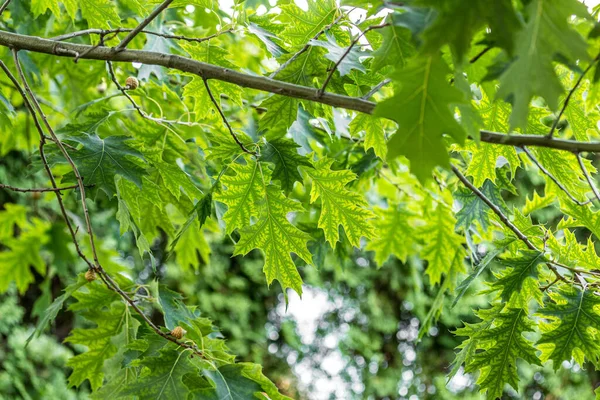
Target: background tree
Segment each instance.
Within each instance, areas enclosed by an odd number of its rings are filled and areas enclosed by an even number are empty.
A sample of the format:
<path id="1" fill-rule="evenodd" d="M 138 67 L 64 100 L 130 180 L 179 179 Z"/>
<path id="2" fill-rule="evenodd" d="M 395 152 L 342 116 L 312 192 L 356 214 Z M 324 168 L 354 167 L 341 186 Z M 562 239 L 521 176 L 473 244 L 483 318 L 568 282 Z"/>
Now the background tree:
<path id="1" fill-rule="evenodd" d="M 123 0 L 8 0 L 0 5 L 0 300 L 2 341 L 0 391 L 6 398 L 186 398 L 217 399 L 286 398 L 463 398 L 468 397 L 594 398 L 600 324 L 598 234 L 596 155 L 600 150 L 597 11 L 575 0 L 371 1 L 243 2 Z M 296 307 L 312 318 L 308 330 Z"/>

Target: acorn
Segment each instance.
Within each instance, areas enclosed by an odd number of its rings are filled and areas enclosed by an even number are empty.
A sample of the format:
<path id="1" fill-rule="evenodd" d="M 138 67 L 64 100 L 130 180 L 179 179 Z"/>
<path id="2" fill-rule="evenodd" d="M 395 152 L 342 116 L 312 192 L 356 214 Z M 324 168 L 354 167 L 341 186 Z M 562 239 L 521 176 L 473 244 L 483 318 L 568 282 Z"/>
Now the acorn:
<path id="1" fill-rule="evenodd" d="M 188 332 L 179 326 L 176 326 L 169 334 L 177 339 L 180 339 Z"/>
<path id="2" fill-rule="evenodd" d="M 88 269 L 88 270 L 85 274 L 85 279 L 89 282 L 93 281 L 96 279 L 96 275 L 94 271 L 90 269 Z"/>
<path id="3" fill-rule="evenodd" d="M 139 82 L 137 78 L 131 76 L 126 79 L 126 89 L 129 90 L 134 90 L 138 88 L 139 84 Z"/>

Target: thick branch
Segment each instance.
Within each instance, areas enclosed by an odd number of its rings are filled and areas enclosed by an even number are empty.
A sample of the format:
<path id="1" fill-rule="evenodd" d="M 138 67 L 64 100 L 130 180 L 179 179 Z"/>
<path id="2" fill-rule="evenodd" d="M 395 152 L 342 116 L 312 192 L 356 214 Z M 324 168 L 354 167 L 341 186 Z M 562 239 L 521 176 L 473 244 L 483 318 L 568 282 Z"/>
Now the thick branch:
<path id="1" fill-rule="evenodd" d="M 275 80 L 267 77 L 250 75 L 214 65 L 204 63 L 180 56 L 154 52 L 130 50 L 116 52 L 112 49 L 107 47 L 65 43 L 41 38 L 0 31 L 0 46 L 5 46 L 64 57 L 73 57 L 69 53 L 75 53 L 80 54 L 80 58 L 110 61 L 135 62 L 150 65 L 157 65 L 195 74 L 206 79 L 214 79 L 234 84 L 243 87 L 264 91 L 276 94 L 320 103 L 365 113 L 372 114 L 377 104 L 364 99 L 330 93 L 323 93 L 320 97 L 317 89 Z M 600 142 L 581 142 L 538 135 L 514 135 L 481 130 L 481 141 L 488 143 L 521 147 L 526 146 L 544 147 L 573 152 L 600 152 Z"/>
<path id="2" fill-rule="evenodd" d="M 35 37 L 0 31 L 0 46 L 4 46 L 64 57 L 73 57 L 72 54 L 79 54 L 79 59 L 91 59 L 109 61 L 136 62 L 149 65 L 156 65 L 191 73 L 207 79 L 215 79 L 234 84 L 239 86 L 321 103 L 366 113 L 372 113 L 375 103 L 357 98 L 329 93 L 325 93 L 320 97 L 317 89 L 275 80 L 265 77 L 246 74 L 229 69 L 193 60 L 185 57 L 155 52 L 136 50 L 125 50 L 117 52 L 110 48 L 102 46 L 95 47 L 89 45 L 66 43 Z"/>

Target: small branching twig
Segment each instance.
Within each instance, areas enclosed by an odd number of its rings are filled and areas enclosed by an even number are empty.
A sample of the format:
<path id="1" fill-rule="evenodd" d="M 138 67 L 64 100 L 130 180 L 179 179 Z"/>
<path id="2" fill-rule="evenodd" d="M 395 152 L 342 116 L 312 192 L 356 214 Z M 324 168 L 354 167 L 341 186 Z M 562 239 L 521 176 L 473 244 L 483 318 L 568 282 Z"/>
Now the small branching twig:
<path id="1" fill-rule="evenodd" d="M 231 136 L 238 146 L 246 153 L 256 156 L 256 153 L 246 148 L 245 146 L 239 139 L 233 130 L 222 110 L 219 104 L 213 95 L 208 83 L 208 79 L 203 79 L 204 84 L 208 94 L 213 104 L 217 110 L 229 131 Z"/>
<path id="2" fill-rule="evenodd" d="M 560 121 L 560 120 L 569 104 L 570 100 L 582 82 L 585 76 L 598 61 L 600 58 L 600 54 L 598 54 L 594 60 L 590 63 L 580 76 L 577 81 L 573 87 L 569 92 L 566 97 L 557 117 L 556 118 L 553 123 L 550 131 L 547 136 L 548 138 L 552 138 L 555 131 Z"/>
<path id="3" fill-rule="evenodd" d="M 285 62 L 276 70 L 272 72 L 269 76 L 269 78 L 273 78 L 297 59 L 301 55 L 308 50 L 311 46 L 310 41 L 304 45 L 301 49 L 292 56 Z M 317 40 L 321 35 L 329 30 L 334 26 L 338 24 L 346 15 L 354 9 L 354 8 L 345 14 L 343 13 L 338 16 L 334 21 L 326 26 L 314 35 L 311 40 Z"/>
<path id="4" fill-rule="evenodd" d="M 82 36 L 94 34 L 104 36 L 111 34 L 128 33 L 134 30 L 131 28 L 118 28 L 109 30 L 97 29 L 90 29 L 73 32 L 51 38 L 51 40 L 62 41 Z M 176 35 L 143 30 L 139 33 L 165 38 L 163 39 L 168 39 L 192 42 L 201 43 L 210 40 L 226 33 L 233 32 L 233 27 L 208 36 L 199 38 L 195 37 L 190 37 L 182 35 Z"/>
<path id="5" fill-rule="evenodd" d="M 584 202 L 580 201 L 572 195 L 564 185 L 540 163 L 526 146 L 522 146 L 523 150 L 533 163 L 546 175 L 575 203 L 580 206 L 587 205 L 593 201 L 590 199 Z"/>
<path id="6" fill-rule="evenodd" d="M 500 208 L 496 205 L 483 193 L 477 188 L 460 172 L 456 166 L 452 165 L 451 168 L 453 172 L 463 184 L 485 203 L 498 217 L 504 225 L 508 227 L 516 236 L 520 240 L 531 250 L 539 251 L 534 244 L 530 241 L 526 235 L 521 232 L 517 226 L 513 224 Z M 557 269 L 549 260 L 546 264 L 550 270 L 554 273 L 557 278 L 569 284 L 569 282 Z"/>
<path id="7" fill-rule="evenodd" d="M 352 50 L 353 48 L 363 36 L 372 30 L 379 29 L 387 27 L 391 24 L 388 23 L 382 23 L 384 24 L 374 25 L 370 26 L 363 30 L 351 43 L 338 60 L 331 69 L 322 86 L 319 90 L 319 94 L 322 95 L 325 91 L 327 87 L 335 72 L 339 66 Z"/>
<path id="8" fill-rule="evenodd" d="M 387 78 L 375 86 L 366 94 L 362 97 L 360 97 L 364 100 L 368 100 L 369 99 L 383 87 L 390 83 L 392 79 Z"/>
<path id="9" fill-rule="evenodd" d="M 158 6 L 154 11 L 135 28 L 115 47 L 115 51 L 118 52 L 124 50 L 131 41 L 164 10 L 171 4 L 173 0 L 166 0 Z"/>
<path id="10" fill-rule="evenodd" d="M 580 153 L 576 154 L 578 161 L 579 165 L 592 191 L 597 200 L 600 201 L 600 194 L 594 183 L 592 178 L 588 172 L 586 168 Z"/>

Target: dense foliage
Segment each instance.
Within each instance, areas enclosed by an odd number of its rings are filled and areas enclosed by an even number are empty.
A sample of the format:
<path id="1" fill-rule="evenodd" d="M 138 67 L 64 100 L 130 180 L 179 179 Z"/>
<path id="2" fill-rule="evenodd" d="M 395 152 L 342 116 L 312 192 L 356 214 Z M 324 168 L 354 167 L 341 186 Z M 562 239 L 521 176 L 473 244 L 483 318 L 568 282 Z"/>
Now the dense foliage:
<path id="1" fill-rule="evenodd" d="M 596 154 L 600 153 L 600 27 L 596 11 L 576 0 L 377 0 L 237 1 L 229 5 L 211 0 L 5 0 L 0 8 L 0 395 L 7 398 L 274 399 L 327 396 L 319 382 L 302 382 L 302 371 L 318 371 L 332 356 L 342 368 L 325 378 L 338 386 L 330 396 L 376 398 L 479 398 L 520 397 L 593 398 L 600 361 L 600 260 L 596 248 L 600 225 Z M 303 310 L 318 321 L 309 334 L 284 309 L 304 293 L 304 298 L 322 298 L 320 309 Z"/>

